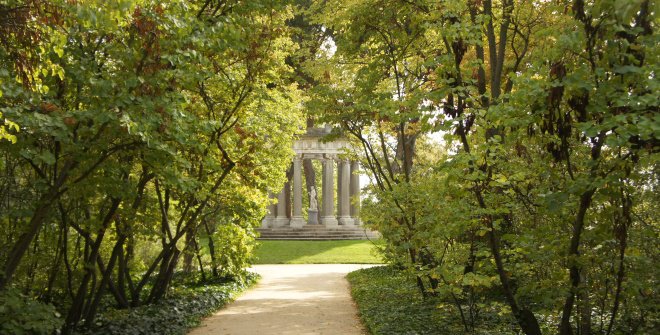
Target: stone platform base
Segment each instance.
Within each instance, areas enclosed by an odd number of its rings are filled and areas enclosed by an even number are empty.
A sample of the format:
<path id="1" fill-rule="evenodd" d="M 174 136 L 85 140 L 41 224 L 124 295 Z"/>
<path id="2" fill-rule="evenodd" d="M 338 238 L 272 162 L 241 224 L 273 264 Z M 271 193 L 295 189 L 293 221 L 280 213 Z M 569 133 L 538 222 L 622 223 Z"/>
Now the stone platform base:
<path id="1" fill-rule="evenodd" d="M 301 228 L 280 227 L 274 228 L 260 228 L 256 230 L 260 233 L 259 240 L 352 240 L 375 239 L 380 238 L 380 233 L 368 230 L 362 227 L 345 227 L 339 226 L 331 229 L 321 225 L 306 225 Z"/>

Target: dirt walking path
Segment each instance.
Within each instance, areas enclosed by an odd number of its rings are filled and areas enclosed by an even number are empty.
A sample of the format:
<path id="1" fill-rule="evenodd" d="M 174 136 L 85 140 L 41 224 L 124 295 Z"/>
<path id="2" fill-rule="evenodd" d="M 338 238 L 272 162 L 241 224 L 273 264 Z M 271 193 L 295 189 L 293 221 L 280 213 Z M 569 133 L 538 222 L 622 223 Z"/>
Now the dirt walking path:
<path id="1" fill-rule="evenodd" d="M 234 302 L 202 322 L 200 327 L 193 329 L 188 335 L 302 335 L 307 334 L 340 335 L 360 335 L 365 333 L 359 321 L 356 308 L 351 298 L 348 283 L 345 277 L 346 273 L 372 265 L 336 264 L 303 264 L 299 265 L 255 265 L 251 270 L 260 274 L 262 278 L 257 286 L 247 291 Z"/>

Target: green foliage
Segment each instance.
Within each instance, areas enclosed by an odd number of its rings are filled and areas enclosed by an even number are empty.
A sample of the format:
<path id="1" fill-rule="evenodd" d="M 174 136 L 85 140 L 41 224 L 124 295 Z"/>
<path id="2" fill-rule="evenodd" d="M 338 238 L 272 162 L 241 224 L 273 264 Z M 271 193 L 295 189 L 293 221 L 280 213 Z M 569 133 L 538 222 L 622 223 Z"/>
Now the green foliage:
<path id="1" fill-rule="evenodd" d="M 128 310 L 115 310 L 111 309 L 99 315 L 93 326 L 86 330 L 79 330 L 74 334 L 83 335 L 90 334 L 111 335 L 186 334 L 190 328 L 197 326 L 202 318 L 211 314 L 230 302 L 241 292 L 255 283 L 257 279 L 255 274 L 250 273 L 242 280 L 234 281 L 218 280 L 201 283 L 180 283 L 170 296 L 156 304 L 138 307 Z"/>
<path id="2" fill-rule="evenodd" d="M 312 21 L 332 30 L 336 52 L 315 54 L 321 61 L 308 63 L 307 70 L 318 82 L 308 103 L 320 120 L 341 125 L 343 133 L 356 142 L 355 156 L 360 157 L 372 180 L 363 209 L 363 220 L 383 234 L 385 259 L 412 280 L 427 299 L 450 299 L 454 313 L 467 330 L 476 330 L 483 321 L 480 309 L 509 308 L 520 332 L 530 335 L 547 333 L 574 334 L 647 333 L 657 325 L 656 269 L 643 267 L 659 257 L 650 246 L 658 237 L 657 175 L 660 149 L 657 78 L 657 12 L 650 1 L 572 1 L 572 5 L 545 1 L 433 1 L 395 2 L 338 0 L 312 6 Z M 648 291 L 631 291 L 631 287 L 646 287 Z"/>
<path id="3" fill-rule="evenodd" d="M 510 310 L 515 330 L 534 335 L 545 333 L 639 333 L 650 332 L 658 323 L 658 192 L 659 153 L 657 11 L 653 1 L 573 0 L 571 5 L 554 1 L 486 0 L 482 1 L 426 0 L 397 2 L 370 0 L 297 1 L 295 10 L 288 1 L 72 1 L 6 1 L 0 4 L 0 198 L 0 291 L 15 288 L 54 303 L 66 317 L 62 332 L 69 333 L 81 323 L 91 328 L 98 310 L 110 299 L 123 308 L 159 303 L 177 288 L 172 279 L 179 270 L 206 277 L 239 276 L 250 261 L 254 236 L 271 194 L 281 190 L 292 154 L 291 143 L 303 127 L 303 105 L 314 121 L 338 125 L 357 149 L 347 155 L 360 159 L 373 182 L 367 189 L 362 219 L 384 235 L 384 257 L 414 283 L 423 297 L 449 302 L 466 330 L 474 330 L 491 315 L 480 311 Z"/>
<path id="4" fill-rule="evenodd" d="M 247 234 L 244 229 L 231 225 L 221 225 L 215 233 L 218 238 L 218 244 L 216 244 L 216 250 L 220 255 L 219 264 L 224 275 L 240 274 L 249 266 L 253 257 L 253 251 L 256 244 L 255 237 Z"/>
<path id="5" fill-rule="evenodd" d="M 242 276 L 251 258 L 256 228 L 264 215 L 270 191 L 281 189 L 292 154 L 292 142 L 303 124 L 301 91 L 297 88 L 285 60 L 295 49 L 286 23 L 294 11 L 287 2 L 269 0 L 244 2 L 170 1 L 55 1 L 14 1 L 0 4 L 0 92 L 0 172 L 0 291 L 12 287 L 55 303 L 67 320 L 60 331 L 66 335 L 81 324 L 91 327 L 99 310 L 110 300 L 123 309 L 160 302 L 175 290 L 174 273 L 199 271 L 204 279 Z M 202 239 L 215 247 L 201 246 Z"/>
<path id="6" fill-rule="evenodd" d="M 347 277 L 351 285 L 352 295 L 358 306 L 360 317 L 370 333 L 374 335 L 401 334 L 516 334 L 508 324 L 514 321 L 509 313 L 499 302 L 490 302 L 490 307 L 482 302 L 482 319 L 477 329 L 470 331 L 465 331 L 460 319 L 452 310 L 451 300 L 438 298 L 424 299 L 419 293 L 413 281 L 401 272 L 389 266 L 364 269 L 352 272 Z"/>
<path id="7" fill-rule="evenodd" d="M 19 131 L 19 128 L 17 124 L 9 120 L 3 118 L 3 116 L 1 112 L 0 114 L 0 120 L 4 120 L 3 121 L 4 124 L 0 125 L 0 140 L 6 140 L 10 141 L 14 143 L 16 142 L 16 136 L 11 133 L 11 128 L 15 131 Z M 0 98 L 1 96 L 1 90 L 0 92 Z"/>
<path id="8" fill-rule="evenodd" d="M 63 321 L 60 315 L 52 305 L 42 303 L 34 300 L 21 294 L 15 289 L 11 289 L 0 292 L 0 334 L 25 335 L 30 334 L 39 335 L 37 334 L 46 335 L 51 334 L 62 325 Z"/>

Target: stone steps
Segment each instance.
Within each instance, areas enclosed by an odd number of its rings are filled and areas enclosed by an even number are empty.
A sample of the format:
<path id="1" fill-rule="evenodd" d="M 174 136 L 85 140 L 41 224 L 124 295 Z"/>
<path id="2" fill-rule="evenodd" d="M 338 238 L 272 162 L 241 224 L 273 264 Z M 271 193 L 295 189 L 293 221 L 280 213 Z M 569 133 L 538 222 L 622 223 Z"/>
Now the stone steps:
<path id="1" fill-rule="evenodd" d="M 372 239 L 380 238 L 380 235 L 376 232 L 371 231 L 358 227 L 351 228 L 343 227 L 335 229 L 328 229 L 321 225 L 315 225 L 313 226 L 306 226 L 302 228 L 261 228 L 256 230 L 260 233 L 259 240 L 349 240 Z"/>

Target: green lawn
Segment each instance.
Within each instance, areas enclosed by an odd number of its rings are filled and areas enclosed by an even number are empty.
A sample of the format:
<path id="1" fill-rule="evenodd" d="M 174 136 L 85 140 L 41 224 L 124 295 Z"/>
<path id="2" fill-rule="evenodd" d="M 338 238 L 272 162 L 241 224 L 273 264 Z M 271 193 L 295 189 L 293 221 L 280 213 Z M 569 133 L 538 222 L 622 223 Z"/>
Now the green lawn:
<path id="1" fill-rule="evenodd" d="M 346 263 L 371 264 L 383 263 L 376 253 L 374 243 L 379 243 L 379 241 L 351 240 L 340 240 L 338 241 L 260 241 L 256 251 L 256 258 L 255 264 L 323 264 Z"/>

